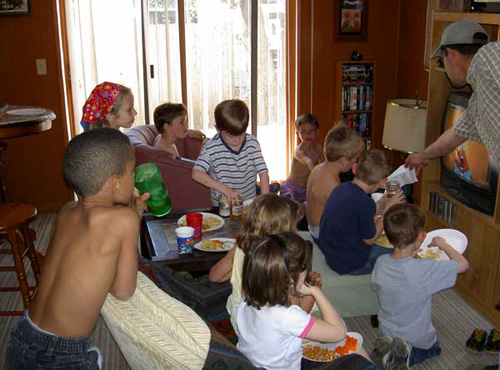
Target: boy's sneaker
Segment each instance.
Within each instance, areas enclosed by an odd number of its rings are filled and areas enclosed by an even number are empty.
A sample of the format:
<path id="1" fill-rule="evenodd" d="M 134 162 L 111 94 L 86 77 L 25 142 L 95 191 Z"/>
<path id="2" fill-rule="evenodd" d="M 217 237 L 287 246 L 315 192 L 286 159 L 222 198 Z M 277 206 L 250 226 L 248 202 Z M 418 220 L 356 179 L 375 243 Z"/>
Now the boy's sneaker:
<path id="1" fill-rule="evenodd" d="M 387 336 L 383 336 L 376 339 L 373 350 L 370 356 L 373 362 L 377 365 L 379 369 L 385 369 L 385 367 L 391 347 L 394 338 Z"/>
<path id="2" fill-rule="evenodd" d="M 411 345 L 405 340 L 398 338 L 394 338 L 392 343 L 385 367 L 386 370 L 409 370 L 409 363 L 411 351 Z"/>

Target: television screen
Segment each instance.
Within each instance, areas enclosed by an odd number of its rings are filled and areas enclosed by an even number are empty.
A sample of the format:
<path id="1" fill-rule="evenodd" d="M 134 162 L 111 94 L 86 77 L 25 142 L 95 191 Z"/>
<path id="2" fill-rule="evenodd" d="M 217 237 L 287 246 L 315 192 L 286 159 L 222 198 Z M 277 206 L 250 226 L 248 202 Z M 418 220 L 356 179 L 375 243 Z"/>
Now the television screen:
<path id="1" fill-rule="evenodd" d="M 475 186 L 485 189 L 490 189 L 489 174 L 489 168 L 490 158 L 486 148 L 480 143 L 472 140 L 468 140 L 443 158 L 443 163 L 446 168 L 453 172 L 463 180 Z M 463 113 L 464 107 L 455 106 L 450 104 L 446 112 L 444 127 L 444 131 L 452 127 Z"/>
<path id="2" fill-rule="evenodd" d="M 468 206 L 488 214 L 492 214 L 495 206 L 495 201 L 498 179 L 498 170 L 493 160 L 492 162 L 486 149 L 481 143 L 471 140 L 467 140 L 448 154 L 442 157 L 441 162 L 441 185 L 456 199 Z M 444 113 L 442 123 L 442 131 L 444 132 L 454 126 L 467 108 L 470 94 L 462 92 L 453 92 L 449 96 Z"/>

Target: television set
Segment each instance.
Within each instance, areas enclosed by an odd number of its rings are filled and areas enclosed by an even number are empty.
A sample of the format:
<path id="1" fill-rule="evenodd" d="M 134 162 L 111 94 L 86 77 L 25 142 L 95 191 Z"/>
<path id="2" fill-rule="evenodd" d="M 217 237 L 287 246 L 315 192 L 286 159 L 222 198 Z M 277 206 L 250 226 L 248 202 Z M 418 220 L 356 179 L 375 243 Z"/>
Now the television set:
<path id="1" fill-rule="evenodd" d="M 493 214 L 494 210 L 496 193 L 498 178 L 498 169 L 496 166 L 495 161 L 491 160 L 486 148 L 478 141 L 468 140 L 441 158 L 441 186 L 445 189 L 456 199 L 466 205 L 487 214 Z M 452 92 L 449 97 L 444 111 L 442 123 L 442 132 L 454 126 L 468 105 L 470 94 L 463 92 Z"/>

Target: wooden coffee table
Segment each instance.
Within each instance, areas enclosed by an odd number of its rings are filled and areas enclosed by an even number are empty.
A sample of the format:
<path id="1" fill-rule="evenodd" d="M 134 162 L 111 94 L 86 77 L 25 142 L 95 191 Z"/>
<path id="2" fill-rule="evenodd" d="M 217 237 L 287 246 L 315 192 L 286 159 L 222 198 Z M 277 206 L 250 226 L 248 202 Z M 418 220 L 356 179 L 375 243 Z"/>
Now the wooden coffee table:
<path id="1" fill-rule="evenodd" d="M 186 213 L 173 214 L 160 218 L 156 218 L 150 214 L 145 214 L 142 219 L 141 242 L 141 252 L 144 257 L 153 259 L 157 265 L 166 266 L 178 271 L 198 272 L 207 271 L 221 259 L 225 256 L 227 252 L 205 252 L 193 248 L 193 253 L 189 254 L 178 254 L 175 232 L 175 228 L 178 227 L 177 220 Z M 202 239 L 216 238 L 217 237 L 235 238 L 240 228 L 240 222 L 231 220 L 227 218 L 222 228 L 208 232 L 203 232 Z M 168 248 L 168 252 L 158 260 L 154 255 L 155 246 L 163 246 Z"/>

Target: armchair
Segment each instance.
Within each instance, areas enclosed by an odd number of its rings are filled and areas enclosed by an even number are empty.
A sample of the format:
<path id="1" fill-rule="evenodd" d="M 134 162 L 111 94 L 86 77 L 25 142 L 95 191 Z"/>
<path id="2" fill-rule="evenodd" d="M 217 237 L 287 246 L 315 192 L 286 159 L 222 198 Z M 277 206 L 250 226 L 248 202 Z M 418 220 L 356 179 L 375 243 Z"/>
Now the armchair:
<path id="1" fill-rule="evenodd" d="M 126 133 L 135 149 L 136 165 L 149 162 L 156 163 L 160 169 L 165 185 L 168 190 L 173 212 L 189 209 L 197 209 L 202 210 L 212 208 L 210 193 L 210 189 L 198 183 L 191 178 L 193 164 L 175 158 L 172 154 L 153 147 L 155 138 L 159 133 L 154 125 L 143 125 L 130 128 Z M 188 136 L 183 140 L 179 140 L 176 144 L 178 150 L 181 157 L 196 160 L 201 150 L 202 144 L 202 140 L 198 138 Z"/>

